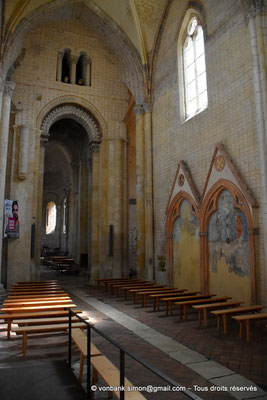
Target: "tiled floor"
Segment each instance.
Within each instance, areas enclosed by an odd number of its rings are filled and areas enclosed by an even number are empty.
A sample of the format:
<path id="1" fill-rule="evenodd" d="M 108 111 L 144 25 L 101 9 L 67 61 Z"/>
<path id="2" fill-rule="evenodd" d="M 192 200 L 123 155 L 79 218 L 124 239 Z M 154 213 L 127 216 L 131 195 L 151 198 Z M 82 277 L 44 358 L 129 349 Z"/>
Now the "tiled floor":
<path id="1" fill-rule="evenodd" d="M 44 271 L 43 279 L 58 279 L 60 283 L 70 294 L 74 302 L 87 313 L 98 329 L 164 374 L 173 379 L 186 388 L 191 388 L 192 392 L 204 399 L 230 399 L 234 397 L 238 399 L 253 398 L 267 399 L 267 329 L 262 326 L 253 326 L 251 343 L 247 344 L 245 340 L 239 340 L 237 325 L 232 322 L 229 326 L 229 334 L 217 333 L 215 319 L 210 317 L 207 328 L 198 329 L 197 324 L 197 314 L 189 314 L 189 321 L 179 321 L 176 310 L 173 317 L 166 317 L 163 312 L 153 312 L 151 307 L 143 308 L 139 305 L 134 305 L 132 300 L 126 301 L 89 285 L 86 276 L 68 276 Z M 41 361 L 47 358 L 61 359 L 66 357 L 66 334 L 57 334 L 52 338 L 48 335 L 42 335 L 42 345 L 37 334 L 29 339 L 27 356 L 24 360 L 21 354 L 21 340 L 13 336 L 9 342 L 5 337 L 5 332 L 0 332 L 0 367 Z M 126 374 L 136 386 L 145 386 L 149 385 L 166 387 L 168 384 L 149 371 L 126 355 Z M 116 348 L 98 335 L 93 334 L 95 344 L 111 359 L 114 364 L 119 365 L 119 353 Z M 153 393 L 153 399 L 184 399 L 187 397 L 181 392 L 168 392 Z M 73 364 L 77 372 L 79 365 L 79 355 L 75 351 Z M 107 398 L 107 393 L 103 394 L 97 391 L 95 398 Z M 149 399 L 152 395 L 142 391 L 143 395 Z M 230 386 L 236 385 L 236 390 L 228 391 Z M 245 389 L 250 386 L 250 390 L 240 391 Z M 256 384 L 258 388 L 254 391 Z"/>

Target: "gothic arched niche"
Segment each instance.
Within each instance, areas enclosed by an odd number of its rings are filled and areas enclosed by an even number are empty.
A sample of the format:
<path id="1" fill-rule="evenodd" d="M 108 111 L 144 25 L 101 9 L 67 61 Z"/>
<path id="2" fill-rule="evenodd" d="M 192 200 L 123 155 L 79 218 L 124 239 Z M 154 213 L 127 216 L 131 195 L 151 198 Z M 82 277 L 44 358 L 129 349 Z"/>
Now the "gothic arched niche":
<path id="1" fill-rule="evenodd" d="M 219 296 L 228 296 L 235 300 L 242 301 L 248 304 L 254 302 L 255 296 L 255 266 L 254 243 L 252 224 L 252 216 L 245 198 L 239 189 L 232 182 L 225 180 L 220 180 L 210 189 L 206 200 L 203 205 L 200 224 L 201 230 L 208 233 L 203 238 L 201 248 L 204 253 L 203 258 L 205 261 L 203 271 L 204 275 L 205 289 L 211 293 L 215 293 Z"/>
<path id="2" fill-rule="evenodd" d="M 185 198 L 181 198 L 175 209 L 176 209 L 176 218 L 173 222 L 172 235 L 172 281 L 174 286 L 182 288 L 200 290 L 200 267 L 199 269 L 200 261 L 199 256 L 200 252 L 199 235 L 199 225 L 193 205 Z"/>

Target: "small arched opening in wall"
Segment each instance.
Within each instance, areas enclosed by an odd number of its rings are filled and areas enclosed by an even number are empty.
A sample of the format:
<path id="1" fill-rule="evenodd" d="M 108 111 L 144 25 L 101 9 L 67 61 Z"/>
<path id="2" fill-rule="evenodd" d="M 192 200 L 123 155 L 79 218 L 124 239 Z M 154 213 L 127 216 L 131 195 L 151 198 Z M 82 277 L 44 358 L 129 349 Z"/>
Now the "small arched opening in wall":
<path id="1" fill-rule="evenodd" d="M 46 235 L 52 234 L 55 230 L 56 226 L 56 221 L 57 213 L 56 206 L 55 202 L 52 201 L 48 203 L 46 207 Z"/>
<path id="2" fill-rule="evenodd" d="M 200 257 L 199 234 L 199 217 L 198 206 L 191 196 L 187 192 L 180 191 L 172 200 L 167 210 L 165 230 L 166 236 L 166 248 L 167 262 L 169 270 L 169 282 L 176 287 L 199 290 L 200 286 Z"/>
<path id="3" fill-rule="evenodd" d="M 256 299 L 255 274 L 255 231 L 253 228 L 253 220 L 251 211 L 245 197 L 239 188 L 232 182 L 225 179 L 220 179 L 209 190 L 201 206 L 200 220 L 201 244 L 201 266 L 202 288 L 203 291 L 215 293 L 222 296 L 228 296 L 235 300 L 244 302 L 247 304 L 255 303 Z"/>

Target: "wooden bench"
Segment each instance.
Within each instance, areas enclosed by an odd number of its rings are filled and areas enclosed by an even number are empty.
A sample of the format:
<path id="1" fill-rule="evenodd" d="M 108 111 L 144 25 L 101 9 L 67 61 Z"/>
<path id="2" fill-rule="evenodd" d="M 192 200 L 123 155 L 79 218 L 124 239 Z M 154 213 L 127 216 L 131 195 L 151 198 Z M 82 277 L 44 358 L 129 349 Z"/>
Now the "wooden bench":
<path id="1" fill-rule="evenodd" d="M 97 357 L 91 358 L 91 364 L 93 368 L 93 385 L 97 382 L 99 374 L 104 381 L 108 386 L 115 387 L 120 387 L 120 371 L 116 367 L 107 357 L 103 356 L 99 356 Z M 126 377 L 124 384 L 125 390 L 125 400 L 142 400 L 146 398 L 139 392 L 137 391 L 127 391 L 127 388 L 134 386 Z M 120 397 L 120 391 L 113 391 L 109 393 L 114 395 L 119 399 Z"/>
<path id="2" fill-rule="evenodd" d="M 80 329 L 75 328 L 71 330 L 71 335 L 74 342 L 80 351 L 81 356 L 80 361 L 79 382 L 82 383 L 83 372 L 84 366 L 84 361 L 87 357 L 88 356 L 87 351 L 87 337 L 85 333 Z M 91 357 L 99 356 L 102 354 L 101 353 L 95 345 L 91 342 L 90 347 L 91 345 Z"/>
<path id="3" fill-rule="evenodd" d="M 98 289 L 102 288 L 101 287 L 101 283 L 110 282 L 112 282 L 129 281 L 133 279 L 129 278 L 97 278 L 96 280 L 98 284 Z"/>
<path id="4" fill-rule="evenodd" d="M 12 302 L 6 301 L 3 304 L 4 307 L 9 308 L 7 307 L 26 306 L 31 306 L 44 305 L 48 305 L 67 304 L 72 303 L 72 301 L 69 297 L 69 299 L 65 299 L 49 300 L 29 300 L 31 301 L 24 300 L 10 301 Z"/>
<path id="5" fill-rule="evenodd" d="M 150 284 L 150 282 L 144 281 L 141 281 L 137 282 L 130 282 L 118 284 L 117 283 L 115 284 L 112 283 L 110 286 L 110 293 L 112 294 L 116 294 L 116 289 L 117 291 L 118 296 L 120 296 L 120 289 L 125 287 L 129 287 L 134 289 L 136 287 L 144 285 Z"/>
<path id="6" fill-rule="evenodd" d="M 136 303 L 138 303 L 138 297 L 139 295 L 142 296 L 142 307 L 146 307 L 147 305 L 147 300 L 150 295 L 159 294 L 165 294 L 165 296 L 169 294 L 167 293 L 171 293 L 171 290 L 176 292 L 177 293 L 182 293 L 186 291 L 185 289 L 181 289 L 179 290 L 175 288 L 171 289 L 167 288 L 165 289 L 158 289 L 150 290 L 139 292 L 136 295 Z"/>
<path id="7" fill-rule="evenodd" d="M 30 318 L 28 319 L 37 318 L 57 317 L 64 316 L 68 316 L 70 311 L 66 311 L 62 310 L 64 311 L 54 311 L 38 312 L 18 313 L 19 314 L 14 313 L 4 314 L 0 314 L 0 319 L 1 319 L 7 322 L 7 338 L 10 339 L 11 326 L 14 319 L 21 319 Z M 82 313 L 82 311 L 76 308 L 75 313 L 78 314 Z"/>
<path id="8" fill-rule="evenodd" d="M 221 310 L 211 311 L 211 314 L 214 314 L 217 318 L 217 331 L 221 330 L 220 329 L 220 323 L 222 317 L 223 323 L 223 330 L 225 334 L 227 331 L 227 316 L 230 315 L 239 314 L 249 312 L 254 312 L 259 311 L 264 307 L 260 305 L 254 305 L 252 306 L 242 307 L 238 307 L 229 309 L 225 309 Z"/>
<path id="9" fill-rule="evenodd" d="M 150 285 L 133 289 L 132 288 L 130 289 L 125 290 L 125 300 L 128 300 L 130 295 L 133 294 L 135 299 L 136 293 L 137 293 L 141 291 L 150 290 L 154 288 L 157 289 L 164 287 L 163 285 L 151 284 L 151 287 Z"/>
<path id="10" fill-rule="evenodd" d="M 215 310 L 223 308 L 229 308 L 235 306 L 239 306 L 244 302 L 236 301 L 233 301 L 229 302 L 221 302 L 213 304 L 209 304 L 193 305 L 193 308 L 197 310 L 198 312 L 198 322 L 199 322 L 198 326 L 201 327 L 202 321 L 202 315 L 203 317 L 204 323 L 204 327 L 208 326 L 207 325 L 207 321 L 208 311 Z"/>
<path id="11" fill-rule="evenodd" d="M 129 295 L 132 294 L 134 295 L 134 303 L 138 302 L 137 301 L 138 295 L 140 292 L 146 292 L 150 291 L 154 292 L 154 291 L 166 289 L 166 286 L 164 285 L 155 285 L 151 287 L 146 287 L 142 289 L 143 288 L 130 289 L 129 291 Z"/>
<path id="12" fill-rule="evenodd" d="M 107 292 L 109 287 L 112 288 L 112 284 L 113 285 L 121 283 L 128 284 L 136 283 L 140 282 L 138 283 L 145 282 L 141 279 L 131 279 L 133 278 L 122 281 L 118 282 L 118 281 L 116 282 L 112 281 L 114 282 L 107 281 L 109 282 L 104 282 L 105 290 Z"/>
<path id="13" fill-rule="evenodd" d="M 12 332 L 14 332 L 19 335 L 21 334 L 22 336 L 22 351 L 24 356 L 26 355 L 27 345 L 27 340 L 28 334 L 44 333 L 53 332 L 57 332 L 66 331 L 70 328 L 68 323 L 63 323 L 61 324 L 53 324 L 43 325 L 25 326 L 16 328 L 12 328 Z M 78 328 L 85 329 L 86 327 L 85 323 L 79 322 L 75 322 L 71 324 L 73 329 Z"/>
<path id="14" fill-rule="evenodd" d="M 152 299 L 154 304 L 154 311 L 159 310 L 160 304 L 160 300 L 161 298 L 169 296 L 169 297 L 178 295 L 181 293 L 183 293 L 178 289 L 169 289 L 168 291 L 164 293 L 161 293 L 151 294 L 147 296 Z"/>
<path id="15" fill-rule="evenodd" d="M 267 319 L 267 313 L 258 313 L 254 314 L 250 314 L 233 316 L 231 317 L 239 322 L 239 335 L 240 339 L 242 339 L 243 325 L 244 322 L 246 329 L 246 341 L 249 342 L 250 342 L 250 321 L 255 321 L 263 319 Z"/>
<path id="16" fill-rule="evenodd" d="M 27 299 L 44 298 L 59 298 L 63 297 L 68 296 L 67 293 L 61 293 L 57 294 L 42 294 L 40 295 L 36 294 L 20 295 L 22 294 L 14 295 L 13 294 L 11 295 L 9 294 L 7 298 L 7 300 Z"/>
<path id="17" fill-rule="evenodd" d="M 31 306 L 15 307 L 11 307 L 1 308 L 0 311 L 6 313 L 20 313 L 27 312 L 50 311 L 62 310 L 65 308 L 74 308 L 77 306 L 74 304 L 60 304 L 56 305 L 47 305 Z"/>
<path id="18" fill-rule="evenodd" d="M 214 294 L 197 294 L 190 296 L 183 296 L 183 293 L 182 296 L 177 296 L 173 298 L 168 298 L 170 297 L 164 298 L 162 298 L 161 301 L 164 301 L 166 304 L 166 315 L 168 315 L 170 311 L 170 315 L 173 315 L 172 310 L 173 312 L 173 305 L 174 303 L 177 304 L 180 302 L 192 300 L 205 299 L 211 298 L 213 296 L 217 296 Z"/>
<path id="19" fill-rule="evenodd" d="M 52 289 L 54 290 L 46 289 L 39 289 L 41 290 L 35 289 L 34 290 L 28 289 L 30 290 L 23 289 L 19 290 L 17 289 L 15 290 L 9 290 L 8 294 L 11 295 L 25 295 L 30 294 L 28 295 L 35 294 L 56 294 L 65 293 L 65 291 L 61 289 Z"/>
<path id="20" fill-rule="evenodd" d="M 180 302 L 176 302 L 174 303 L 180 306 L 180 320 L 182 320 L 184 314 L 184 319 L 186 320 L 188 319 L 188 315 L 187 310 L 188 306 L 201 305 L 205 304 L 207 306 L 209 305 L 205 303 L 214 303 L 222 301 L 226 302 L 228 299 L 232 299 L 230 297 L 224 296 L 226 297 L 203 298 L 203 299 L 184 301 Z"/>
<path id="21" fill-rule="evenodd" d="M 28 281 L 18 282 L 16 283 L 20 285 L 27 284 L 33 284 L 31 285 L 42 283 L 58 283 L 58 280 L 44 280 L 42 281 Z"/>

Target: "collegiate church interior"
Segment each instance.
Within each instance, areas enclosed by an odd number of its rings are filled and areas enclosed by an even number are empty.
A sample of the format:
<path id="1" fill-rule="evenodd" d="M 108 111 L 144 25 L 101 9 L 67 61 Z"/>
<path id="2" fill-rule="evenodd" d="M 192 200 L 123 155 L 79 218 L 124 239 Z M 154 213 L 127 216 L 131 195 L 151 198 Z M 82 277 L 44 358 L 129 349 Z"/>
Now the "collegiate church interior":
<path id="1" fill-rule="evenodd" d="M 267 76 L 267 0 L 1 0 L 0 5 L 0 245 L 0 293 L 3 303 L 18 283 L 58 280 L 77 301 L 87 302 L 89 319 L 92 312 L 105 332 L 105 318 L 111 318 L 114 309 L 126 316 L 121 325 L 135 334 L 144 330 L 139 339 L 145 340 L 149 331 L 154 339 L 148 343 L 164 352 L 163 363 L 177 373 L 177 382 L 187 375 L 201 386 L 238 384 L 244 388 L 256 383 L 258 390 L 249 394 L 250 398 L 267 398 L 267 368 L 265 359 L 267 348 L 267 158 Z M 156 313 L 146 314 L 108 297 L 109 284 L 104 288 L 105 279 L 119 283 L 130 279 L 166 293 L 165 288 L 177 288 L 199 296 L 184 306 L 184 320 L 188 308 L 188 320 L 174 325 L 168 318 L 160 320 Z M 198 309 L 189 309 L 195 299 L 199 305 L 201 296 L 213 296 L 247 309 L 248 320 L 228 317 L 230 334 L 219 334 L 214 315 L 207 321 L 215 326 L 195 330 Z M 224 393 L 199 393 L 206 399 L 248 398 L 229 389 Z M 121 316 L 114 314 L 113 334 L 119 335 Z M 238 338 L 238 327 L 242 329 L 242 321 L 246 327 L 247 340 Z M 130 317 L 149 327 L 134 330 Z M 176 341 L 181 345 L 188 356 L 177 356 Z M 205 297 L 210 311 L 215 310 L 214 299 Z M 171 312 L 172 303 L 166 303 L 167 314 Z M 150 354 L 145 343 L 141 353 Z M 246 365 L 242 353 L 245 346 L 247 354 Z M 233 348 L 239 354 L 233 363 Z M 168 362 L 171 350 L 176 356 Z M 213 351 L 216 346 L 220 351 L 220 357 Z M 113 309 L 106 312 L 103 303 Z M 173 342 L 165 343 L 163 335 Z M 27 354 L 30 358 L 30 339 Z M 182 338 L 176 336 L 177 328 Z M 224 340 L 229 340 L 227 350 Z"/>

